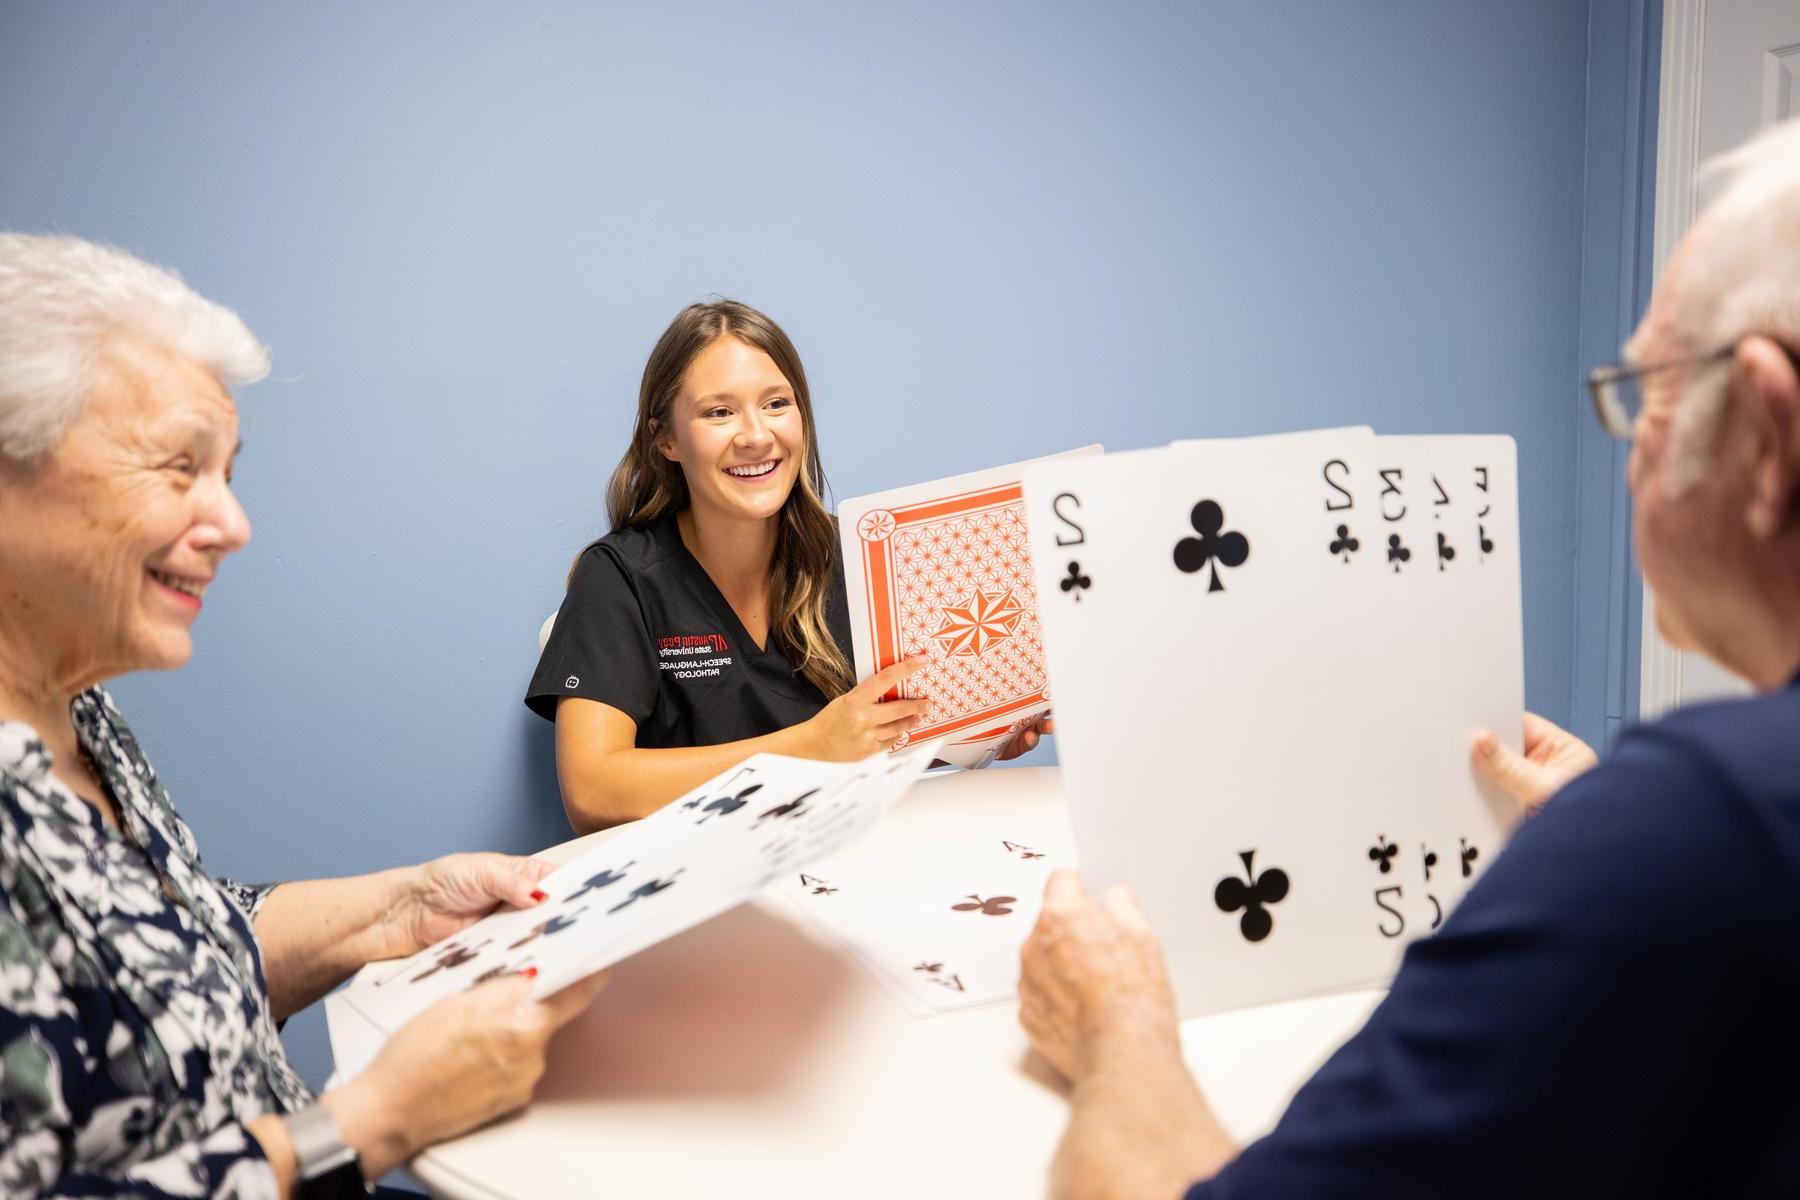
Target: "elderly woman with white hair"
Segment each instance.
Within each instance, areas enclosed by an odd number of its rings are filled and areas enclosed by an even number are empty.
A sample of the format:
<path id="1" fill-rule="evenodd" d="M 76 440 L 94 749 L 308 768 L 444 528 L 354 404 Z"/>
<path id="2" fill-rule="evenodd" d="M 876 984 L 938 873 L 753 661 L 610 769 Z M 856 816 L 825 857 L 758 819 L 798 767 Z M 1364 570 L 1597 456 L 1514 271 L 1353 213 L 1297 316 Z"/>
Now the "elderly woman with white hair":
<path id="1" fill-rule="evenodd" d="M 251 526 L 230 490 L 238 421 L 230 388 L 266 374 L 267 356 L 236 315 L 196 295 L 170 273 L 109 249 L 68 238 L 0 234 L 0 1196 L 350 1196 L 421 1148 L 525 1103 L 541 1071 L 549 1034 L 588 1005 L 599 976 L 535 1002 L 527 978 L 496 979 L 436 1005 L 393 1038 L 365 1073 L 315 1098 L 287 1063 L 276 1026 L 370 961 L 409 953 L 455 933 L 498 905 L 533 905 L 547 864 L 494 854 L 460 855 L 365 877 L 251 888 L 215 879 L 203 868 L 192 834 L 102 684 L 129 671 L 177 668 L 187 661 L 204 594 L 223 561 L 247 542 Z"/>
<path id="2" fill-rule="evenodd" d="M 1434 936 L 1410 946 L 1386 1001 L 1299 1092 L 1271 1134 L 1240 1149 L 1225 1132 L 1182 1063 L 1174 999 L 1154 935 L 1123 888 L 1092 902 L 1071 872 L 1052 877 L 1039 924 L 1024 949 L 1020 1017 L 1036 1049 L 1072 1080 L 1070 1123 L 1052 1172 L 1054 1196 L 1276 1197 L 1791 1196 L 1800 1192 L 1800 1037 L 1793 1015 L 1800 990 L 1800 120 L 1773 129 L 1720 164 L 1730 182 L 1681 243 L 1621 364 L 1591 375 L 1594 408 L 1608 432 L 1630 440 L 1635 542 L 1664 636 L 1742 676 L 1759 695 L 1690 708 L 1627 733 L 1605 760 L 1547 720 L 1527 720 L 1524 757 L 1482 737 L 1474 762 L 1537 812 Z"/>

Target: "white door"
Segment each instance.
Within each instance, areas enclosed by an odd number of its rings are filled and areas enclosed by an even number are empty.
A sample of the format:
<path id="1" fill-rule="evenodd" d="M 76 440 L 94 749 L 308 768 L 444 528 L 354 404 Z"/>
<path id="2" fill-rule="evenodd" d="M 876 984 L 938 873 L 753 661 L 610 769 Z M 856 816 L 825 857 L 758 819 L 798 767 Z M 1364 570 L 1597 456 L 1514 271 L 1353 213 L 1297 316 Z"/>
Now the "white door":
<path id="1" fill-rule="evenodd" d="M 1657 273 L 1694 215 L 1694 183 L 1698 165 L 1736 145 L 1764 126 L 1800 113 L 1800 0 L 1666 0 L 1658 142 L 1655 266 Z M 1654 596 L 1645 590 L 1640 710 L 1644 719 L 1693 700 L 1747 691 L 1746 686 L 1699 655 L 1674 651 L 1658 635 L 1654 621 Z"/>

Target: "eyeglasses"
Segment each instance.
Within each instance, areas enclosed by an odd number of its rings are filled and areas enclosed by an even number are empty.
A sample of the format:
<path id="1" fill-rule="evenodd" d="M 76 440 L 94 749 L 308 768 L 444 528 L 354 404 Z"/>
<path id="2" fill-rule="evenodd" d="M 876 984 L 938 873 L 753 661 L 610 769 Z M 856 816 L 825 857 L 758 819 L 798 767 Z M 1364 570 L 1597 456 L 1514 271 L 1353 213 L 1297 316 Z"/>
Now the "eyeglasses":
<path id="1" fill-rule="evenodd" d="M 1623 364 L 1598 367 L 1589 373 L 1587 385 L 1593 401 L 1596 416 L 1603 429 L 1613 437 L 1628 441 L 1632 439 L 1637 418 L 1643 407 L 1642 377 L 1679 367 L 1719 363 L 1730 359 L 1738 349 L 1735 343 L 1713 352 L 1639 367 Z"/>
<path id="2" fill-rule="evenodd" d="M 1613 437 L 1628 441 L 1633 438 L 1636 421 L 1643 408 L 1642 377 L 1682 366 L 1718 364 L 1733 357 L 1740 343 L 1735 342 L 1713 352 L 1639 367 L 1622 364 L 1600 367 L 1590 371 L 1587 382 L 1597 418 L 1604 430 Z M 1786 345 L 1780 345 L 1796 373 L 1800 376 L 1800 352 Z"/>

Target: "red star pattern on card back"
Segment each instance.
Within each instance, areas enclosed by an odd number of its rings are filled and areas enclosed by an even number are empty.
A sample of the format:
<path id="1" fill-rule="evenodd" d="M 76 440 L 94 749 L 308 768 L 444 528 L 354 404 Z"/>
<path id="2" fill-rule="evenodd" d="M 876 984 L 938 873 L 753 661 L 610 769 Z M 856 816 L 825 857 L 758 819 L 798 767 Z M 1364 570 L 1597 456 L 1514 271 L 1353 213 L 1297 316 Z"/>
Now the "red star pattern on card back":
<path id="1" fill-rule="evenodd" d="M 1022 500 L 928 521 L 902 524 L 891 533 L 896 573 L 895 605 L 901 654 L 929 648 L 934 660 L 909 693 L 929 695 L 931 702 L 916 736 L 930 736 L 933 726 L 973 716 L 1045 690 L 1048 682 L 1044 666 Z M 985 654 L 954 654 L 938 639 L 949 607 L 972 606 L 977 592 L 1009 593 L 1017 607 L 1030 610 L 1014 623 L 1008 637 L 990 643 Z"/>
<path id="2" fill-rule="evenodd" d="M 995 645 L 1012 637 L 1025 613 L 1010 590 L 977 590 L 970 600 L 960 605 L 945 606 L 941 623 L 933 638 L 942 643 L 951 656 L 980 656 Z"/>

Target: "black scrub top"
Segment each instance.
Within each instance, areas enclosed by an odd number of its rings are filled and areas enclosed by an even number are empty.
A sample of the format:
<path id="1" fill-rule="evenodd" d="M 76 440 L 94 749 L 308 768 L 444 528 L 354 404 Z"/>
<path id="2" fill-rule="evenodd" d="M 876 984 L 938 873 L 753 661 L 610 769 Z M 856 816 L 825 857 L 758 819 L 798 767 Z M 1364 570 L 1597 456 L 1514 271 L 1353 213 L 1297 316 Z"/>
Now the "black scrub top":
<path id="1" fill-rule="evenodd" d="M 563 602 L 524 700 L 532 711 L 553 722 L 559 698 L 574 696 L 606 703 L 631 717 L 637 724 L 635 744 L 642 749 L 712 745 L 765 735 L 809 719 L 826 704 L 826 697 L 796 670 L 772 639 L 759 650 L 709 575 L 683 544 L 673 511 L 643 525 L 614 531 L 588 547 L 577 561 Z M 827 624 L 848 662 L 853 657 L 841 561 L 836 560 L 827 603 Z"/>

